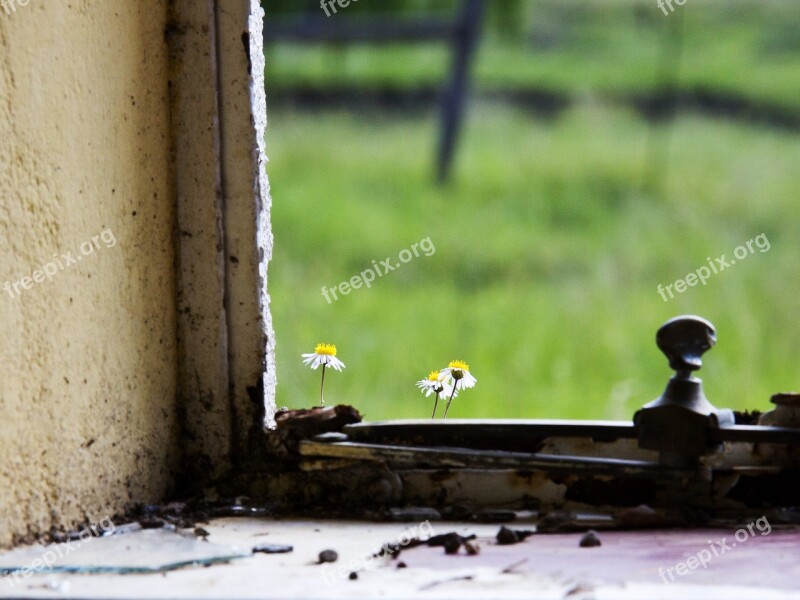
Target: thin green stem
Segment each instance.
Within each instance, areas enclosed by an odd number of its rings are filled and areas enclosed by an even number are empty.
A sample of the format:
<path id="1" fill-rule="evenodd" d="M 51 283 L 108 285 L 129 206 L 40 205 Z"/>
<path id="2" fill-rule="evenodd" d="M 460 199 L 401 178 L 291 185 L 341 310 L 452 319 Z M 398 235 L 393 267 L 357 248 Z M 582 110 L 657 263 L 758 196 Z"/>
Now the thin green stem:
<path id="1" fill-rule="evenodd" d="M 446 418 L 449 407 L 456 391 L 458 381 L 456 380 L 453 385 L 453 388 L 451 392 L 450 397 L 447 402 L 444 413 L 443 418 Z"/>
<path id="2" fill-rule="evenodd" d="M 432 415 L 431 419 L 435 418 L 435 415 L 437 408 L 439 397 L 440 392 L 437 391 L 436 393 L 434 406 Z"/>
<path id="3" fill-rule="evenodd" d="M 324 384 L 325 374 L 326 364 L 322 364 L 322 373 L 320 391 L 320 406 L 324 408 L 324 398 L 323 394 Z"/>

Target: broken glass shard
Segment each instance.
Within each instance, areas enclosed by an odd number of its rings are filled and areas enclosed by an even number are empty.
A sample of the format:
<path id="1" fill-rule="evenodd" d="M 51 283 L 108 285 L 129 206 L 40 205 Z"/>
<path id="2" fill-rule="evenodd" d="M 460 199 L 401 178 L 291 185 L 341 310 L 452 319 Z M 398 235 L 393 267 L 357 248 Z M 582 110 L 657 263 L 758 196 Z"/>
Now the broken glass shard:
<path id="1" fill-rule="evenodd" d="M 18 579 L 36 573 L 70 572 L 75 573 L 142 573 L 166 571 L 192 565 L 205 565 L 228 561 L 253 555 L 251 550 L 199 540 L 195 535 L 166 529 L 144 529 L 125 533 L 80 539 L 64 543 L 56 543 L 44 546 L 34 546 L 16 549 L 0 555 L 0 576 Z"/>

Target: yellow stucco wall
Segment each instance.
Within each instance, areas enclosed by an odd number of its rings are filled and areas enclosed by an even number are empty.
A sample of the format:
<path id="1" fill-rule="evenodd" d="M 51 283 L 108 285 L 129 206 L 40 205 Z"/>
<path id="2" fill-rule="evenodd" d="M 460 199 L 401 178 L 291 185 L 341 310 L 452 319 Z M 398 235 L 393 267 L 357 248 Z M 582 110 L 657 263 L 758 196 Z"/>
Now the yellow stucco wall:
<path id="1" fill-rule="evenodd" d="M 0 1 L 0 286 L 0 328 L 0 545 L 9 544 L 14 536 L 86 519 L 98 520 L 130 501 L 156 501 L 167 491 L 177 457 L 179 426 L 175 414 L 177 364 L 173 234 L 175 215 L 169 164 L 168 54 L 164 39 L 168 3 L 164 0 L 30 0 Z"/>

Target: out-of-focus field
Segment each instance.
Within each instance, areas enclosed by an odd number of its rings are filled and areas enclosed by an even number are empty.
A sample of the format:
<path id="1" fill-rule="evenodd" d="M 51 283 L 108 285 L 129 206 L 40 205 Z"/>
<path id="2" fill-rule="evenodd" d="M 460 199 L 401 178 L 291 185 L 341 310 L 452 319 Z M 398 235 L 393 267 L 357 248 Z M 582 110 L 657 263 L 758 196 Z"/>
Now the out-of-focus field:
<path id="1" fill-rule="evenodd" d="M 709 398 L 718 406 L 767 409 L 771 393 L 799 388 L 798 222 L 800 215 L 800 136 L 796 130 L 709 111 L 679 113 L 674 120 L 651 120 L 635 109 L 632 97 L 658 92 L 668 17 L 648 2 L 579 2 L 534 2 L 526 33 L 514 42 L 487 37 L 477 61 L 478 96 L 471 105 L 452 179 L 446 186 L 435 186 L 432 175 L 438 119 L 431 107 L 401 112 L 337 103 L 329 109 L 301 109 L 284 99 L 297 87 L 409 88 L 438 82 L 448 66 L 448 52 L 435 46 L 384 49 L 269 46 L 267 52 L 268 133 L 275 247 L 269 283 L 278 340 L 278 405 L 311 406 L 318 400 L 319 373 L 303 367 L 299 356 L 321 341 L 336 343 L 347 369 L 326 376 L 326 401 L 353 403 L 371 419 L 429 416 L 432 403 L 415 389 L 414 382 L 454 358 L 468 361 L 479 384 L 454 401 L 451 417 L 629 418 L 635 409 L 660 394 L 671 371 L 653 342 L 656 328 L 669 317 L 685 313 L 703 314 L 717 326 L 719 340 L 701 372 Z M 800 10 L 786 2 L 709 3 L 689 0 L 682 8 L 685 40 L 675 88 L 709 90 L 782 111 L 800 111 Z M 665 303 L 655 289 L 685 276 L 763 232 L 771 245 Z M 429 236 L 436 250 L 329 304 L 320 293 L 372 266 Z M 567 106 L 548 115 L 480 93 L 486 90 L 547 90 L 569 98 Z"/>

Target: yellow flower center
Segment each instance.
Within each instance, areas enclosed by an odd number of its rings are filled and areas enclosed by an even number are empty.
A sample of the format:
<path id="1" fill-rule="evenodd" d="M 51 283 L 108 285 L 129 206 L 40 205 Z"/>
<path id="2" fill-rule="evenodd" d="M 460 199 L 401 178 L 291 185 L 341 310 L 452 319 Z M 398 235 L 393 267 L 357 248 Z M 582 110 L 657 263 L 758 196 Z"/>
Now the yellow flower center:
<path id="1" fill-rule="evenodd" d="M 458 370 L 469 371 L 469 366 L 465 361 L 455 360 L 450 362 L 448 366 L 449 368 Z"/>
<path id="2" fill-rule="evenodd" d="M 336 345 L 320 343 L 316 345 L 315 350 L 314 349 L 315 354 L 335 356 L 337 355 Z"/>
<path id="3" fill-rule="evenodd" d="M 428 376 L 427 379 L 430 381 L 438 381 L 439 377 L 439 372 L 437 371 L 431 371 Z"/>

